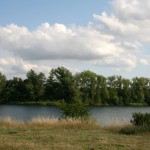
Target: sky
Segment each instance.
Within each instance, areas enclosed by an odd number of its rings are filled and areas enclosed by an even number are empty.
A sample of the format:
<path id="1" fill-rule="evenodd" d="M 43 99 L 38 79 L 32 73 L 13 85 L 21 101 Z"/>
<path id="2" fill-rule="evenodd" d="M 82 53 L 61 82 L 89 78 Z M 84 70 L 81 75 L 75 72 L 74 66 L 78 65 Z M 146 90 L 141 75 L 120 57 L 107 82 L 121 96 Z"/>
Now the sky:
<path id="1" fill-rule="evenodd" d="M 73 0 L 6 0 L 0 0 L 0 72 L 4 74 L 9 78 L 17 76 L 20 77 L 25 77 L 26 74 L 31 68 L 37 72 L 42 72 L 48 75 L 51 69 L 60 66 L 64 66 L 74 73 L 86 70 L 90 70 L 104 76 L 120 75 L 126 78 L 141 77 L 146 77 L 150 78 L 150 11 L 150 0 L 140 0 Z"/>

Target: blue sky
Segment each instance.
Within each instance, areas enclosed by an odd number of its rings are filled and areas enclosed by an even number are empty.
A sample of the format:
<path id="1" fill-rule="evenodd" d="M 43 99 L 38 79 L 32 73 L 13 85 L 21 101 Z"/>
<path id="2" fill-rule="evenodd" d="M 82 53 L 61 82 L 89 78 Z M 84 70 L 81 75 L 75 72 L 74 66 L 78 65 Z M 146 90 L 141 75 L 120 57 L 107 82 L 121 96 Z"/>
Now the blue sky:
<path id="1" fill-rule="evenodd" d="M 150 27 L 150 15 L 149 11 L 150 7 L 150 1 L 148 0 L 140 1 L 142 0 L 125 0 L 123 1 L 117 0 L 51 0 L 0 0 L 0 72 L 4 73 L 9 78 L 16 76 L 25 76 L 26 72 L 32 69 L 43 72 L 48 75 L 50 69 L 59 66 L 65 66 L 73 72 L 83 71 L 88 69 L 104 76 L 121 75 L 126 78 L 130 78 L 138 76 L 150 77 L 150 73 L 149 69 L 150 65 Z"/>
<path id="2" fill-rule="evenodd" d="M 107 0 L 93 0 L 91 3 L 91 0 L 62 0 L 25 0 L 0 0 L 0 7 L 1 5 L 0 12 L 0 24 L 3 26 L 12 23 L 19 25 L 27 26 L 29 28 L 33 29 L 40 25 L 44 22 L 48 22 L 51 24 L 58 23 L 62 23 L 67 25 L 71 24 L 86 25 L 89 21 L 93 20 L 93 16 L 92 18 L 93 13 L 99 13 L 103 11 L 104 10 L 108 9 Z"/>

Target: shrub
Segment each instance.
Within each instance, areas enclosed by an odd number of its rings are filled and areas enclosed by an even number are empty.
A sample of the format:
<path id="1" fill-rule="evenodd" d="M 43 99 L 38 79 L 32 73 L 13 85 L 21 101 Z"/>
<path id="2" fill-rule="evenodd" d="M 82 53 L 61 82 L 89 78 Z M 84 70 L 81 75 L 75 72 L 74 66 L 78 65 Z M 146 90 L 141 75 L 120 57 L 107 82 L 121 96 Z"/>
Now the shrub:
<path id="1" fill-rule="evenodd" d="M 120 131 L 120 133 L 126 134 L 130 135 L 128 134 L 138 134 L 143 133 L 150 132 L 150 114 L 148 113 L 143 114 L 141 113 L 133 113 L 132 116 L 132 118 L 130 122 L 133 124 L 128 126 L 123 127 Z"/>
<path id="2" fill-rule="evenodd" d="M 144 113 L 146 114 L 138 113 L 133 113 L 132 116 L 132 120 L 130 121 L 133 125 L 138 126 L 150 126 L 150 113 Z"/>
<path id="3" fill-rule="evenodd" d="M 65 118 L 77 118 L 75 119 L 79 118 L 83 118 L 85 119 L 89 118 L 89 108 L 86 106 L 80 101 L 75 101 L 72 103 L 65 103 L 65 102 L 60 105 L 60 109 L 62 110 L 62 117 Z"/>

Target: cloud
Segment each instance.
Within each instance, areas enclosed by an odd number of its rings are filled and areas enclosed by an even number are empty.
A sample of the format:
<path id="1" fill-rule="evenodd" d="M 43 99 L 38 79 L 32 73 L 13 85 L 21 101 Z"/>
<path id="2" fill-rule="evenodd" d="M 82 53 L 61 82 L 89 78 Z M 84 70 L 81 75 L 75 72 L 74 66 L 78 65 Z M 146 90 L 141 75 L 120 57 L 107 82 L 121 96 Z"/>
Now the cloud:
<path id="1" fill-rule="evenodd" d="M 117 41 L 115 41 L 114 35 L 105 34 L 98 30 L 94 26 L 80 27 L 75 26 L 73 27 L 67 27 L 62 24 L 56 24 L 52 25 L 45 23 L 33 31 L 29 31 L 26 27 L 22 27 L 12 24 L 5 27 L 0 27 L 0 49 L 2 54 L 4 50 L 6 54 L 3 56 L 9 56 L 12 58 L 7 60 L 2 58 L 0 61 L 0 65 L 9 66 L 7 65 L 13 66 L 13 70 L 15 70 L 18 72 L 22 70 L 26 71 L 29 69 L 38 67 L 32 62 L 45 61 L 43 60 L 50 61 L 52 60 L 55 61 L 59 60 L 64 61 L 68 60 L 85 61 L 96 61 L 96 64 L 100 64 L 105 62 L 105 66 L 114 66 L 118 67 L 119 62 L 119 66 L 132 68 L 134 66 L 123 59 L 119 59 L 123 56 L 128 58 L 125 59 L 130 59 L 129 55 L 131 55 L 128 48 L 124 46 L 124 47 Z M 126 44 L 128 47 L 132 47 L 135 45 L 130 43 Z M 27 60 L 31 64 L 24 64 Z M 121 60 L 119 61 L 116 64 L 116 60 Z M 133 62 L 132 58 L 130 61 Z M 15 60 L 13 58 L 14 56 Z M 18 71 L 17 69 L 18 66 Z"/>
<path id="2" fill-rule="evenodd" d="M 102 12 L 100 15 L 94 14 L 93 17 L 101 22 L 105 28 L 111 33 L 116 35 L 117 37 L 118 35 L 122 38 L 126 40 L 127 38 L 136 40 L 141 42 L 144 43 L 150 42 L 150 36 L 149 38 L 150 31 L 150 27 L 149 29 L 150 23 L 150 15 L 149 11 L 150 7 L 150 1 L 148 0 L 140 1 L 142 0 L 122 0 L 124 1 L 116 0 L 112 0 L 111 3 L 112 12 L 108 15 L 106 12 Z"/>
<path id="3" fill-rule="evenodd" d="M 24 77 L 27 72 L 32 69 L 36 71 L 37 72 L 43 72 L 47 75 L 48 75 L 51 69 L 49 66 L 43 65 L 39 65 L 35 63 L 35 65 L 33 62 L 31 63 L 18 58 L 14 58 L 9 57 L 5 58 L 0 58 L 0 71 L 4 73 L 5 74 L 7 74 L 9 78 L 16 76 L 19 76 L 17 75 Z"/>
<path id="4" fill-rule="evenodd" d="M 122 20 L 126 20 L 127 23 L 130 20 L 147 20 L 145 19 L 150 18 L 149 7 L 150 9 L 150 1 L 148 0 L 140 1 L 142 0 L 121 0 L 123 1 L 117 0 L 112 0 L 111 5 L 112 3 L 112 10 L 115 15 L 120 19 Z"/>
<path id="5" fill-rule="evenodd" d="M 0 71 L 8 72 L 6 74 L 12 74 L 12 72 L 19 73 L 23 73 L 31 69 L 40 70 L 47 73 L 52 64 L 70 64 L 75 67 L 75 63 L 79 65 L 86 62 L 92 65 L 100 67 L 108 67 L 115 68 L 118 70 L 123 69 L 127 70 L 131 70 L 137 66 L 137 59 L 143 65 L 148 65 L 150 64 L 148 60 L 144 58 L 144 53 L 142 50 L 143 45 L 150 42 L 150 15 L 149 11 L 150 7 L 150 1 L 148 0 L 140 1 L 142 0 L 126 0 L 122 1 L 118 0 L 112 0 L 110 4 L 112 11 L 108 13 L 104 11 L 100 14 L 93 14 L 94 21 L 90 23 L 86 26 L 79 26 L 73 25 L 67 26 L 63 24 L 56 23 L 54 24 L 44 23 L 35 29 L 34 30 L 30 30 L 26 27 L 13 24 L 8 25 L 4 27 L 0 27 Z M 78 68 L 74 68 L 76 69 L 71 70 L 78 70 Z"/>
<path id="6" fill-rule="evenodd" d="M 120 57 L 112 58 L 111 57 L 100 61 L 96 61 L 93 63 L 97 66 L 110 67 L 124 71 L 129 71 L 136 67 L 137 60 L 135 56 L 131 56 L 125 57 L 121 56 L 123 57 L 118 56 Z"/>
<path id="7" fill-rule="evenodd" d="M 149 59 L 145 58 L 141 58 L 140 61 L 141 64 L 145 65 L 149 65 L 150 63 Z"/>
<path id="8" fill-rule="evenodd" d="M 138 32 L 139 31 L 139 27 L 137 25 L 130 23 L 126 22 L 128 23 L 124 23 L 119 20 L 119 18 L 118 18 L 113 14 L 110 16 L 108 16 L 106 12 L 104 12 L 100 15 L 98 15 L 94 14 L 93 16 L 96 20 L 100 20 L 110 31 L 120 33 L 124 35 L 126 35 L 130 33 L 131 35 L 131 33 L 134 34 Z"/>
<path id="9" fill-rule="evenodd" d="M 143 49 L 144 45 L 145 44 L 150 42 L 150 27 L 149 29 L 150 23 L 150 15 L 149 11 L 150 7 L 150 1 L 148 0 L 143 1 L 139 0 L 126 0 L 122 1 L 118 0 L 112 0 L 110 4 L 112 9 L 112 12 L 108 13 L 104 11 L 100 15 L 96 14 L 93 15 L 94 19 L 99 22 L 99 28 L 97 29 L 103 30 L 103 33 L 112 36 L 114 36 L 114 41 L 119 43 L 118 44 L 124 49 L 125 49 L 128 54 L 124 55 L 126 56 L 120 55 L 120 58 L 116 59 L 116 62 L 111 59 L 106 62 L 105 60 L 97 64 L 105 64 L 103 65 L 109 64 L 117 67 L 118 66 L 115 64 L 119 64 L 118 67 L 121 68 L 121 67 L 130 66 L 129 70 L 130 69 L 135 68 L 137 64 L 137 59 L 143 65 L 150 65 L 149 60 L 148 58 L 144 58 L 145 54 L 146 55 Z"/>
<path id="10" fill-rule="evenodd" d="M 0 44 L 2 45 L 3 49 L 12 53 L 19 56 L 20 57 L 27 60 L 32 60 L 59 59 L 80 59 L 84 60 L 95 59 L 100 59 L 101 57 L 105 57 L 115 55 L 124 51 L 124 50 L 115 43 L 112 41 L 114 37 L 102 34 L 94 29 L 95 28 L 87 27 L 82 27 L 68 28 L 64 25 L 63 24 L 59 24 L 49 25 L 48 23 L 44 23 L 34 31 L 29 31 L 27 28 L 18 26 L 13 24 L 7 26 L 0 29 Z"/>

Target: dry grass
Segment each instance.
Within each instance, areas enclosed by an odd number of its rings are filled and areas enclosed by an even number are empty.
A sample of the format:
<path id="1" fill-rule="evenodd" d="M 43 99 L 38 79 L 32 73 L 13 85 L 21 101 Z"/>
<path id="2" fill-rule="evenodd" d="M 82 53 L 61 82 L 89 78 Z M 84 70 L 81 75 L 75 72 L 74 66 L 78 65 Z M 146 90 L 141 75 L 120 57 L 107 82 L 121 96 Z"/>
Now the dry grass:
<path id="1" fill-rule="evenodd" d="M 1 127 L 7 128 L 10 127 L 14 128 L 15 127 L 23 127 L 27 126 L 32 127 L 46 127 L 50 129 L 99 129 L 100 127 L 94 119 L 87 119 L 89 120 L 83 119 L 71 119 L 73 118 L 64 119 L 46 118 L 42 117 L 34 118 L 27 122 L 20 121 L 16 120 L 11 119 L 13 118 L 7 117 L 3 117 L 5 118 L 0 118 L 0 123 Z"/>
<path id="2" fill-rule="evenodd" d="M 15 128 L 13 127 L 17 128 L 15 127 L 20 127 L 24 126 L 24 122 L 23 121 L 15 120 L 10 117 L 1 117 L 0 120 L 0 125 L 2 129 L 2 127 L 6 128 L 10 128 L 8 127 Z"/>
<path id="3" fill-rule="evenodd" d="M 42 126 L 47 126 L 52 129 L 97 129 L 101 127 L 96 123 L 96 121 L 94 120 L 89 120 L 91 119 L 86 120 L 80 119 L 73 119 L 71 118 L 59 120 L 59 119 L 42 118 L 41 118 L 42 117 L 38 118 L 34 118 L 30 121 L 27 123 L 32 126 L 36 126 L 40 127 L 40 126 L 44 127 Z"/>
<path id="4" fill-rule="evenodd" d="M 44 118 L 35 118 L 28 122 L 24 122 L 12 120 L 12 119 L 8 117 L 6 118 L 0 118 L 0 150 L 100 150 L 98 149 L 105 150 L 149 150 L 150 144 L 150 133 L 143 134 L 137 135 L 125 135 L 118 132 L 118 128 L 121 128 L 121 126 L 113 126 L 106 128 L 99 127 L 95 121 L 91 120 L 73 119 L 63 120 Z"/>

